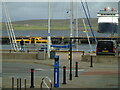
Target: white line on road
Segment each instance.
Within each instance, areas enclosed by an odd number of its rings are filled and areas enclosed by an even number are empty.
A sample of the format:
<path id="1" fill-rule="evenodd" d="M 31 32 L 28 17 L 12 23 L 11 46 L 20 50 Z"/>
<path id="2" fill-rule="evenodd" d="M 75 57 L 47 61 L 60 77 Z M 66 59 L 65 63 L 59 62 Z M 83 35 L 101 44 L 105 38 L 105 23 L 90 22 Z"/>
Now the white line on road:
<path id="1" fill-rule="evenodd" d="M 77 71 L 84 71 L 84 69 L 80 69 Z M 65 71 L 69 71 L 71 70 L 67 70 Z M 71 71 L 75 71 L 77 70 L 73 70 Z"/>
<path id="2" fill-rule="evenodd" d="M 38 71 L 44 71 L 44 69 L 38 68 L 34 70 Z"/>
<path id="3" fill-rule="evenodd" d="M 77 71 L 84 71 L 84 69 L 80 69 Z M 49 69 L 53 71 L 55 69 Z M 66 71 L 70 71 L 68 68 Z M 63 71 L 61 68 L 60 71 Z M 77 70 L 73 70 L 71 71 L 75 71 Z"/>

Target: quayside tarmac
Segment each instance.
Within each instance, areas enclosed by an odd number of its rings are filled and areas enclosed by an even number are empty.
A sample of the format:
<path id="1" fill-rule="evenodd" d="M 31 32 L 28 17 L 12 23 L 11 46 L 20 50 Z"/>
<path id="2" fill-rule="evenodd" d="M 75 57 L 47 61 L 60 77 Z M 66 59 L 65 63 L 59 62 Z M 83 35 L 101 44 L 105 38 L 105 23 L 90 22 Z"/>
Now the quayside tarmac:
<path id="1" fill-rule="evenodd" d="M 73 69 L 72 74 L 72 80 L 69 80 L 69 60 L 67 59 L 60 59 L 60 82 L 59 88 L 119 88 L 120 85 L 118 75 L 119 74 L 118 71 L 119 71 L 118 68 L 119 64 L 117 63 L 97 63 L 93 63 L 93 67 L 90 67 L 90 62 L 86 61 L 77 60 L 73 60 L 72 69 Z M 22 70 L 30 69 L 33 65 L 33 67 L 41 66 L 41 72 L 40 72 L 37 74 L 35 74 L 35 88 L 40 88 L 40 82 L 41 82 L 43 77 L 48 74 L 48 75 L 52 81 L 52 84 L 54 84 L 54 69 L 53 65 L 54 63 L 54 59 L 40 60 L 33 59 L 29 60 L 15 59 L 3 59 L 2 62 L 3 66 L 2 67 L 3 72 L 2 73 L 3 74 L 2 79 L 2 88 L 11 88 L 11 77 L 15 77 L 15 79 L 18 78 L 22 78 L 22 80 L 25 78 L 27 79 L 27 88 L 30 88 L 30 74 L 29 70 L 28 72 L 21 71 Z M 66 83 L 68 84 L 61 84 L 63 83 L 62 68 L 64 66 L 68 67 L 67 68 L 67 78 Z M 75 77 L 75 62 L 77 61 L 79 65 L 79 76 L 77 77 Z M 5 72 L 3 71 L 8 71 L 6 69 L 14 71 L 12 72 Z M 22 81 L 22 88 L 24 88 L 24 82 Z M 15 82 L 15 88 L 16 86 L 16 80 Z M 28 65 L 31 67 L 26 67 Z M 21 70 L 20 71 L 16 71 L 19 70 Z M 15 64 L 17 65 L 12 65 Z M 42 71 L 43 69 L 43 73 Z M 8 65 L 10 66 L 7 66 Z M 20 66 L 17 66 L 18 65 Z"/>

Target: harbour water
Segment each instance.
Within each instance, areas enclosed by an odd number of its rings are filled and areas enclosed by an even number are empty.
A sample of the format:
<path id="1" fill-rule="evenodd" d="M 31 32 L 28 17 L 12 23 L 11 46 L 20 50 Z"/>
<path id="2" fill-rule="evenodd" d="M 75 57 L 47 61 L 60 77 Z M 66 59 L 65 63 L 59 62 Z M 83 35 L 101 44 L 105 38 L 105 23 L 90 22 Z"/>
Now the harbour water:
<path id="1" fill-rule="evenodd" d="M 18 36 L 38 36 L 42 37 L 43 36 L 47 36 L 48 34 L 47 35 L 47 30 L 15 30 L 15 35 Z M 70 30 L 51 30 L 51 36 L 68 36 L 69 38 L 70 34 Z M 89 44 L 80 44 L 79 46 L 78 44 L 78 49 L 74 47 L 73 46 L 73 50 L 86 51 L 87 52 L 91 51 Z M 95 36 L 98 37 L 108 37 L 112 34 L 108 33 L 104 33 L 106 34 L 102 33 L 98 33 L 97 31 L 94 31 Z M 11 46 L 9 45 L 2 45 L 2 49 L 11 49 Z M 2 32 L 2 36 L 8 36 L 7 31 L 8 30 L 3 30 Z M 86 33 L 85 33 L 81 31 L 80 30 L 78 35 L 81 36 L 86 36 Z M 92 51 L 95 51 L 96 45 L 97 44 L 92 44 Z M 88 35 L 91 36 L 92 36 L 91 32 L 89 30 Z M 64 48 L 60 50 L 66 50 Z M 116 36 L 118 35 L 116 34 L 115 34 Z"/>
<path id="2" fill-rule="evenodd" d="M 47 30 L 15 30 L 15 35 L 18 36 L 38 36 L 42 37 L 43 36 L 47 36 L 48 35 Z M 70 34 L 70 30 L 51 30 L 51 36 L 68 36 L 69 38 Z M 98 37 L 108 37 L 112 34 L 110 33 L 99 33 L 96 31 L 94 31 L 95 36 Z M 7 30 L 2 30 L 2 36 L 8 36 Z M 81 36 L 86 36 L 86 33 L 85 33 L 81 31 L 79 31 L 78 35 Z M 88 35 L 91 36 L 92 36 L 91 32 L 89 29 Z M 72 35 L 75 36 L 75 33 Z M 115 35 L 117 36 L 117 32 Z"/>
<path id="3" fill-rule="evenodd" d="M 77 51 L 78 49 L 80 51 L 91 52 L 90 46 L 87 44 L 82 44 L 78 45 L 78 48 L 75 48 L 73 45 L 73 50 Z M 12 49 L 11 46 L 12 45 L 2 45 L 2 49 Z M 95 51 L 96 47 L 96 44 L 92 44 L 92 51 Z M 69 48 L 62 48 L 59 50 L 69 50 Z M 32 48 L 25 48 L 25 50 L 30 50 Z M 38 47 L 37 50 L 39 49 Z M 26 46 L 25 45 L 25 47 L 26 47 Z"/>

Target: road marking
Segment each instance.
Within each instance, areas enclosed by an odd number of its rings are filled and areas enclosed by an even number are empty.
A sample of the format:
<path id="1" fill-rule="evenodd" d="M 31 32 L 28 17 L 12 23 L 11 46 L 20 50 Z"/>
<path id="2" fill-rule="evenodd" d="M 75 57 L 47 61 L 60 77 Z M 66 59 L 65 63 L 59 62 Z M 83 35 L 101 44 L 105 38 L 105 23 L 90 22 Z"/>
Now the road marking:
<path id="1" fill-rule="evenodd" d="M 44 71 L 44 69 L 38 68 L 34 69 L 37 71 Z"/>
<path id="2" fill-rule="evenodd" d="M 80 69 L 77 71 L 84 71 L 84 69 Z M 65 71 L 69 71 L 71 70 L 67 70 Z M 77 70 L 73 70 L 71 71 L 75 71 Z"/>
<path id="3" fill-rule="evenodd" d="M 84 71 L 84 69 L 80 69 L 77 71 Z M 55 69 L 49 69 L 53 71 Z M 66 71 L 70 71 L 68 68 Z M 61 68 L 60 71 L 63 71 Z M 71 71 L 75 71 L 77 70 L 73 70 Z"/>
<path id="4" fill-rule="evenodd" d="M 115 75 L 120 73 L 116 71 L 93 71 L 95 72 L 92 71 L 90 72 L 83 72 L 82 75 Z"/>

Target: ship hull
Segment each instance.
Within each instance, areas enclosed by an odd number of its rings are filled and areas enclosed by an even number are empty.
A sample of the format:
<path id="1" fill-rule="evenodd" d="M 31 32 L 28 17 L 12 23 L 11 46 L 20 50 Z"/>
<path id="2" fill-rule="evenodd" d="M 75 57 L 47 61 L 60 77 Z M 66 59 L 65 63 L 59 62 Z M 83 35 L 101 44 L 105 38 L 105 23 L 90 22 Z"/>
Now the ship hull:
<path id="1" fill-rule="evenodd" d="M 117 33 L 118 29 L 118 25 L 115 23 L 99 23 L 98 26 L 98 32 L 101 33 Z"/>

